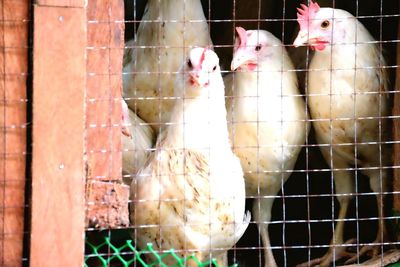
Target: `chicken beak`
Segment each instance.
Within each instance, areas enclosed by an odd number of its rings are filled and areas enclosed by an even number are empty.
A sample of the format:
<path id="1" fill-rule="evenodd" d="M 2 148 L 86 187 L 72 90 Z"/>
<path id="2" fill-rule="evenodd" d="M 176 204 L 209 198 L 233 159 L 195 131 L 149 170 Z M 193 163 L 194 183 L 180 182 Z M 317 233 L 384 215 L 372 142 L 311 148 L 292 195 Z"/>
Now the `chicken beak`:
<path id="1" fill-rule="evenodd" d="M 189 75 L 189 80 L 191 85 L 200 85 L 198 79 L 199 78 L 197 74 L 191 73 Z"/>
<path id="2" fill-rule="evenodd" d="M 251 60 L 246 54 L 239 50 L 235 53 L 235 54 L 232 60 L 231 65 L 231 70 L 234 71 L 240 67 L 242 65 Z"/>
<path id="3" fill-rule="evenodd" d="M 307 43 L 308 43 L 309 37 L 307 32 L 304 32 L 300 31 L 293 44 L 295 46 L 293 47 L 298 47 L 303 45 Z"/>
<path id="4" fill-rule="evenodd" d="M 193 85 L 201 87 L 205 86 L 208 82 L 208 77 L 204 77 L 208 75 L 201 75 L 200 73 L 194 72 L 189 74 L 189 80 L 191 85 Z"/>

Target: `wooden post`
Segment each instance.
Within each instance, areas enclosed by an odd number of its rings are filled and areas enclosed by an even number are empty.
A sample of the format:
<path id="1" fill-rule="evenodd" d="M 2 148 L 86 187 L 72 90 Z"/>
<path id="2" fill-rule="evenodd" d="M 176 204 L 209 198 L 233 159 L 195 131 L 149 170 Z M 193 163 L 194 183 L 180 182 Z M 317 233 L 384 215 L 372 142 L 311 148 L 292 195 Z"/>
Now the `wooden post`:
<path id="1" fill-rule="evenodd" d="M 396 118 L 393 123 L 393 131 L 394 141 L 398 141 L 394 145 L 394 156 L 393 154 L 394 162 L 394 176 L 393 189 L 396 193 L 400 191 L 400 143 L 398 143 L 400 140 L 400 119 Z M 397 63 L 395 89 L 396 92 L 394 97 L 393 116 L 400 116 L 400 57 L 400 43 L 397 43 Z M 394 209 L 398 212 L 400 212 L 400 194 L 395 194 L 393 198 L 394 200 Z M 399 17 L 398 34 L 398 39 L 400 39 L 400 19 Z M 400 219 L 397 220 L 400 222 Z"/>
<path id="2" fill-rule="evenodd" d="M 86 79 L 86 30 L 87 26 L 85 0 L 45 1 L 38 0 L 34 8 L 33 92 L 33 125 L 32 192 L 31 243 L 30 248 L 30 266 L 83 266 L 84 253 L 85 177 L 85 101 Z"/>
<path id="3" fill-rule="evenodd" d="M 397 43 L 397 61 L 396 65 L 397 65 L 396 73 L 395 90 L 396 91 L 394 99 L 393 115 L 400 116 L 400 58 L 400 43 Z M 400 143 L 395 143 L 394 148 L 394 166 L 397 166 L 394 170 L 394 191 L 400 191 L 400 170 L 398 166 L 400 166 Z M 394 119 L 394 141 L 400 141 L 400 119 Z M 400 212 L 400 195 L 396 194 L 394 197 L 394 207 Z M 399 20 L 398 35 L 398 39 L 400 39 L 400 18 Z"/>
<path id="4" fill-rule="evenodd" d="M 88 168 L 86 194 L 87 204 L 86 227 L 109 228 L 129 225 L 128 206 L 129 191 L 127 186 L 123 185 L 121 172 L 122 168 L 121 121 L 122 75 L 122 62 L 124 47 L 124 0 L 90 0 L 88 4 L 87 15 L 88 21 L 87 98 L 87 121 L 86 125 L 87 131 Z"/>
<path id="5" fill-rule="evenodd" d="M 28 72 L 28 38 L 29 6 L 28 1 L 14 1 L 6 0 L 0 2 L 0 19 L 1 23 L 0 32 L 1 51 L 0 56 L 0 71 L 1 75 L 0 88 L 1 101 L 0 110 L 0 123 L 1 127 L 0 138 L 1 161 L 0 174 L 0 266 L 22 266 L 22 260 L 24 216 L 24 197 L 26 158 L 26 109 L 27 91 L 26 84 Z"/>

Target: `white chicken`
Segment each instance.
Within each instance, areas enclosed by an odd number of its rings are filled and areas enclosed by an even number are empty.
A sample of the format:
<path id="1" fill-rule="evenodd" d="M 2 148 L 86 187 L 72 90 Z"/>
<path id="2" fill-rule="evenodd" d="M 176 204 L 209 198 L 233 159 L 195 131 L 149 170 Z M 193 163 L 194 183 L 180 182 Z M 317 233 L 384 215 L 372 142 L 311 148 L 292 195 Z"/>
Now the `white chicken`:
<path id="1" fill-rule="evenodd" d="M 376 257 L 387 237 L 383 217 L 383 193 L 388 191 L 387 182 L 388 175 L 387 169 L 382 166 L 388 166 L 390 154 L 381 143 L 387 139 L 387 123 L 383 118 L 388 115 L 389 108 L 387 91 L 388 83 L 387 75 L 384 68 L 385 62 L 378 45 L 365 27 L 351 14 L 344 10 L 328 8 L 320 8 L 317 3 L 310 1 L 309 6 L 302 5 L 298 10 L 298 19 L 300 30 L 293 45 L 298 46 L 308 43 L 315 52 L 309 68 L 308 95 L 308 102 L 316 134 L 316 138 L 325 159 L 332 169 L 335 185 L 335 189 L 340 206 L 339 216 L 329 250 L 323 257 L 304 263 L 304 266 L 314 265 L 327 266 L 332 262 L 349 255 L 345 248 L 344 243 L 353 243 L 353 240 L 345 242 L 343 236 L 344 221 L 349 203 L 355 192 L 353 172 L 358 169 L 369 178 L 371 188 L 376 194 L 378 204 L 379 222 L 378 232 L 374 244 L 362 247 L 358 253 L 350 258 L 347 262 L 354 262 L 360 256 L 371 250 Z"/>
<path id="2" fill-rule="evenodd" d="M 173 98 L 173 91 L 176 74 L 182 62 L 186 57 L 190 48 L 197 46 L 208 46 L 212 44 L 209 33 L 208 26 L 205 18 L 200 0 L 149 0 L 137 32 L 136 40 L 132 49 L 126 51 L 132 54 L 128 57 L 124 57 L 124 61 L 129 60 L 123 70 L 123 95 L 129 106 L 137 115 L 152 126 L 157 133 L 164 124 L 169 121 L 170 113 L 174 104 Z"/>
<path id="3" fill-rule="evenodd" d="M 155 138 L 153 129 L 133 112 L 133 111 L 129 109 L 125 101 L 122 101 L 123 119 L 123 128 L 122 143 L 123 148 L 122 155 L 122 170 L 123 180 L 127 185 L 131 185 L 132 178 L 143 166 L 147 160 L 147 159 L 154 144 Z"/>
<path id="4" fill-rule="evenodd" d="M 135 229 L 132 237 L 139 247 L 145 247 L 147 243 L 153 243 L 156 250 L 165 250 L 174 248 L 178 255 L 187 257 L 194 253 L 200 261 L 210 260 L 211 256 L 218 259 L 222 267 L 227 265 L 226 251 L 232 247 L 243 234 L 248 225 L 250 218 L 249 212 L 245 217 L 245 188 L 242 168 L 238 159 L 232 152 L 227 126 L 223 81 L 221 76 L 218 57 L 214 52 L 206 48 L 195 48 L 190 51 L 190 57 L 183 65 L 176 81 L 175 94 L 178 98 L 171 113 L 171 122 L 158 137 L 155 151 L 150 157 L 148 162 L 131 183 L 131 222 Z M 165 257 L 163 263 L 171 267 L 176 261 L 173 257 Z M 185 266 L 198 266 L 191 259 Z"/>
<path id="5" fill-rule="evenodd" d="M 271 211 L 275 196 L 279 193 L 292 171 L 300 151 L 308 135 L 309 127 L 307 120 L 307 113 L 303 98 L 298 89 L 296 75 L 290 59 L 281 41 L 267 31 L 261 30 L 245 30 L 240 27 L 236 27 L 238 35 L 235 44 L 235 50 L 231 66 L 231 70 L 239 70 L 224 78 L 226 85 L 228 123 L 234 152 L 240 159 L 245 174 L 246 190 L 247 196 L 255 199 L 253 206 L 253 214 L 258 224 L 264 247 L 265 266 L 276 266 L 270 243 L 268 231 L 268 225 L 271 220 Z"/>

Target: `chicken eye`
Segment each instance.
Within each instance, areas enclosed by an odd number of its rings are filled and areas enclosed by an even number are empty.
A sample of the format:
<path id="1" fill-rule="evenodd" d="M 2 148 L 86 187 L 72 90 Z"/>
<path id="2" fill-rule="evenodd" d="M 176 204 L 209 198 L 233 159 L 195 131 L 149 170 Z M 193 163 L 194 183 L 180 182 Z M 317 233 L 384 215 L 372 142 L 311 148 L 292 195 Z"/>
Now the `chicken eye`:
<path id="1" fill-rule="evenodd" d="M 190 59 L 188 59 L 187 64 L 188 67 L 191 68 L 192 68 L 192 63 Z"/>
<path id="2" fill-rule="evenodd" d="M 323 21 L 321 24 L 321 28 L 325 29 L 329 27 L 330 26 L 330 22 L 327 20 Z"/>
<path id="3" fill-rule="evenodd" d="M 215 65 L 212 70 L 215 71 L 217 67 L 216 65 Z"/>
<path id="4" fill-rule="evenodd" d="M 255 47 L 255 51 L 260 51 L 261 49 L 261 44 L 260 44 Z"/>

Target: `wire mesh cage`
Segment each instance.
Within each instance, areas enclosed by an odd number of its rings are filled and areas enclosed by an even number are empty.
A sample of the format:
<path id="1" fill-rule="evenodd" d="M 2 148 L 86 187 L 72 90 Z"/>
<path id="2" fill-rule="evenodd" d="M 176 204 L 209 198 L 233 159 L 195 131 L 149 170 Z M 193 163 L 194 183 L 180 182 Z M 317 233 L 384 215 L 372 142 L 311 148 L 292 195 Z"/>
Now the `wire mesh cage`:
<path id="1" fill-rule="evenodd" d="M 0 260 L 1 266 L 55 266 L 177 266 L 397 266 L 400 261 L 398 246 L 400 209 L 399 146 L 400 26 L 400 7 L 397 0 L 300 0 L 296 1 L 194 0 L 61 0 L 18 1 L 8 0 L 1 2 L 3 122 L 3 164 Z"/>
<path id="2" fill-rule="evenodd" d="M 254 71 L 258 81 L 265 75 L 270 80 L 256 85 L 256 93 L 242 89 L 239 81 L 231 91 L 225 82 L 226 102 L 247 105 L 247 109 L 228 108 L 228 122 L 233 151 L 241 158 L 254 154 L 255 159 L 245 159 L 255 167 L 246 167 L 242 160 L 247 192 L 246 208 L 252 211 L 252 219 L 246 232 L 229 252 L 229 262 L 247 266 L 292 266 L 304 262 L 311 265 L 318 264 L 314 259 L 321 257 L 322 265 L 329 263 L 343 265 L 353 255 L 354 262 L 359 264 L 370 258 L 364 254 L 364 248 L 375 244 L 379 249 L 378 265 L 388 264 L 387 257 L 394 263 L 398 254 L 382 254 L 396 245 L 396 211 L 390 203 L 396 196 L 396 189 L 385 185 L 386 180 L 390 185 L 396 169 L 390 155 L 397 140 L 390 133 L 390 128 L 396 124 L 396 114 L 390 114 L 395 93 L 397 32 L 399 12 L 397 3 L 389 1 L 318 1 L 319 6 L 345 10 L 349 13 L 341 17 L 343 22 L 333 24 L 340 30 L 340 23 L 347 23 L 349 30 L 357 20 L 371 33 L 372 39 L 360 39 L 338 42 L 326 49 L 346 50 L 340 47 L 360 47 L 373 47 L 378 56 L 377 63 L 364 65 L 357 58 L 365 55 L 343 54 L 345 65 L 313 65 L 313 57 L 320 50 L 317 46 L 293 48 L 298 31 L 304 31 L 301 21 L 303 12 L 312 12 L 313 1 L 179 1 L 167 2 L 155 1 L 125 1 L 125 48 L 123 76 L 124 89 L 123 96 L 129 107 L 138 117 L 131 116 L 134 134 L 138 136 L 139 128 L 151 127 L 147 134 L 150 138 L 145 147 L 140 144 L 142 136 L 136 139 L 136 146 L 123 143 L 123 152 L 134 151 L 129 164 L 124 160 L 122 168 L 125 181 L 138 180 L 137 170 L 146 165 L 138 148 L 151 154 L 162 147 L 152 145 L 163 131 L 168 132 L 168 117 L 172 107 L 171 101 L 176 98 L 169 78 L 179 73 L 179 67 L 193 46 L 212 46 L 219 57 L 222 76 L 240 80 L 244 72 L 253 70 L 248 65 L 241 70 L 231 71 L 235 54 L 245 42 L 251 43 L 251 33 L 242 33 L 237 27 L 247 30 L 267 30 L 282 42 L 266 43 L 279 49 L 269 50 L 282 52 L 274 60 L 283 62 L 279 68 Z M 357 75 L 368 77 L 373 70 L 389 76 L 374 77 L 384 90 L 358 92 Z M 263 123 L 277 127 L 281 136 L 286 135 L 281 128 L 292 126 L 291 134 L 309 137 L 297 142 L 275 138 L 264 132 Z M 351 112 L 344 115 L 346 93 L 334 90 L 336 81 L 342 79 L 341 72 L 346 72 L 354 92 L 347 93 Z M 283 165 L 275 168 L 272 163 L 265 163 L 270 169 L 264 165 L 263 160 L 272 162 L 270 146 L 292 154 L 291 162 L 277 162 Z M 363 98 L 370 99 L 368 94 L 377 96 L 375 104 L 379 113 L 357 114 Z M 140 239 L 135 231 L 119 231 L 113 238 L 125 248 L 126 244 L 120 240 Z M 285 98 L 304 99 L 304 105 L 294 113 L 299 116 L 290 117 L 290 103 Z M 292 74 L 298 77 L 298 91 L 285 91 L 285 79 Z M 319 102 L 329 108 L 327 117 L 319 117 L 315 107 Z M 274 89 L 274 79 L 278 81 L 278 97 L 260 92 Z M 324 83 L 330 84 L 325 91 L 317 91 L 316 76 Z M 372 123 L 377 135 L 371 139 L 364 124 Z M 112 230 L 99 242 L 104 245 L 113 240 Z M 262 106 L 274 105 L 273 101 L 282 103 L 274 106 L 282 115 L 269 114 L 274 110 Z M 371 148 L 374 160 L 370 163 L 363 152 Z M 262 36 L 258 32 L 253 48 L 262 43 Z M 275 184 L 263 185 L 262 179 L 276 179 Z M 252 191 L 247 183 L 256 178 L 256 189 Z M 284 50 L 288 50 L 293 66 L 286 62 Z M 113 258 L 115 250 L 109 249 L 103 254 Z M 351 156 L 342 163 L 340 156 L 347 158 L 344 151 L 350 151 Z M 252 102 L 239 100 L 252 97 L 262 100 Z M 383 233 L 376 235 L 382 223 L 386 225 Z M 340 184 L 342 172 L 349 181 Z M 265 243 L 265 232 L 269 233 L 270 243 Z M 320 137 L 323 126 L 328 138 Z M 366 102 L 366 106 L 369 112 L 374 104 Z M 206 22 L 209 29 L 205 34 L 202 28 Z M 128 260 L 134 253 L 130 251 L 125 253 Z M 158 236 L 156 243 L 167 241 Z M 251 116 L 252 108 L 256 109 L 256 116 Z M 147 226 L 133 224 L 134 229 Z M 340 137 L 339 128 L 347 133 Z M 378 182 L 378 188 L 372 183 L 375 178 Z M 299 4 L 309 5 L 308 10 Z M 310 25 L 315 18 L 310 15 Z M 86 257 L 93 257 L 93 250 Z M 179 59 L 174 61 L 169 54 Z M 248 129 L 240 124 L 249 124 Z M 273 72 L 282 74 L 273 76 Z M 279 123 L 272 123 L 275 118 Z"/>

